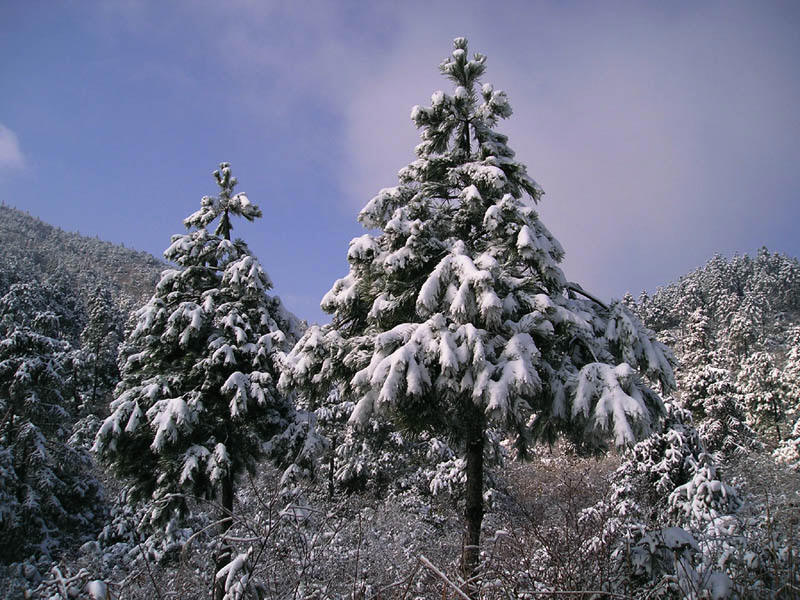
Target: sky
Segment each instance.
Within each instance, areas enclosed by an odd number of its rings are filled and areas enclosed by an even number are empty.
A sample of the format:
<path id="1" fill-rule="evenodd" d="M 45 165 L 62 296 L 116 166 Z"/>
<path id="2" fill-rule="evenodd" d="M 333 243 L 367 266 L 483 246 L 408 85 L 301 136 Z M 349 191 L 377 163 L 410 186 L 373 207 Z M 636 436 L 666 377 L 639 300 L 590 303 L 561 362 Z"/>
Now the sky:
<path id="1" fill-rule="evenodd" d="M 408 116 L 414 104 L 429 105 L 434 90 L 453 91 L 437 69 L 458 36 L 468 37 L 471 49 L 489 56 L 484 80 L 507 92 L 515 114 L 499 127 L 545 193 L 538 212 L 566 250 L 566 277 L 606 300 L 665 284 L 705 263 L 714 254 L 751 253 L 764 244 L 772 251 L 800 256 L 800 2 L 783 2 L 589 2 L 551 1 L 369 2 L 228 0 L 5 2 L 0 33 L 0 200 L 56 226 L 160 255 L 204 196 L 217 193 L 211 174 L 221 160 L 230 162 L 242 190 L 263 210 L 264 218 L 234 228 L 260 259 L 288 308 L 311 322 L 328 321 L 318 303 L 336 279 L 346 274 L 348 240 L 364 233 L 356 214 L 382 188 L 397 185 L 396 172 L 413 160 L 418 134 Z"/>

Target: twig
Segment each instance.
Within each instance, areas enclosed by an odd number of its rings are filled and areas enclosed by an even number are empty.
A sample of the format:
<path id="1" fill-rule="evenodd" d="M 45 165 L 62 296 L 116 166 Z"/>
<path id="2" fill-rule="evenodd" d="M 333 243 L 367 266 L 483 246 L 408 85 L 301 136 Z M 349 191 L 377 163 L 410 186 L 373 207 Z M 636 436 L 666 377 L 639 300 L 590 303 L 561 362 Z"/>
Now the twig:
<path id="1" fill-rule="evenodd" d="M 359 572 L 360 553 L 362 542 L 363 533 L 362 524 L 362 518 L 359 512 L 358 526 L 359 524 L 358 535 L 358 541 L 356 553 L 355 570 L 353 584 L 352 595 L 352 599 L 355 600 L 356 596 L 356 589 Z"/>
<path id="2" fill-rule="evenodd" d="M 163 600 L 163 597 L 159 589 L 151 570 L 149 560 L 145 554 L 142 548 L 141 543 L 138 546 L 143 559 L 144 559 L 147 572 L 152 584 L 153 584 L 154 592 L 159 600 Z"/>
<path id="3" fill-rule="evenodd" d="M 382 593 L 386 591 L 400 586 L 408 582 L 404 579 L 390 584 L 383 587 L 367 598 L 367 600 L 379 599 Z"/>
<path id="4" fill-rule="evenodd" d="M 60 570 L 58 566 L 54 566 L 52 570 L 55 576 L 54 580 L 59 590 L 63 595 L 66 599 L 68 597 L 66 589 L 66 583 Z"/>
<path id="5" fill-rule="evenodd" d="M 419 560 L 424 566 L 430 570 L 446 584 L 452 588 L 456 593 L 459 596 L 465 600 L 473 600 L 468 596 L 456 585 L 442 572 L 429 561 L 424 555 L 420 555 Z"/>
<path id="6" fill-rule="evenodd" d="M 401 600 L 405 600 L 410 590 L 417 573 L 419 569 L 419 563 L 417 563 L 414 568 L 414 569 L 408 579 L 408 582 L 404 590 L 403 595 Z"/>

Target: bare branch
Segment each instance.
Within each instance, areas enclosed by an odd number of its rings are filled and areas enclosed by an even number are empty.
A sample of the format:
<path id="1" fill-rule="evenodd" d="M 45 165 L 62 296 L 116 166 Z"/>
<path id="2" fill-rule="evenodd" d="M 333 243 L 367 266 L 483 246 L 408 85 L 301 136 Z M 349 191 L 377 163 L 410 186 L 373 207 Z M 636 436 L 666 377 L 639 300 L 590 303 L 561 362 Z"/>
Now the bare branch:
<path id="1" fill-rule="evenodd" d="M 467 595 L 440 570 L 431 563 L 424 555 L 419 555 L 419 561 L 456 592 L 456 594 L 465 600 L 473 600 Z"/>

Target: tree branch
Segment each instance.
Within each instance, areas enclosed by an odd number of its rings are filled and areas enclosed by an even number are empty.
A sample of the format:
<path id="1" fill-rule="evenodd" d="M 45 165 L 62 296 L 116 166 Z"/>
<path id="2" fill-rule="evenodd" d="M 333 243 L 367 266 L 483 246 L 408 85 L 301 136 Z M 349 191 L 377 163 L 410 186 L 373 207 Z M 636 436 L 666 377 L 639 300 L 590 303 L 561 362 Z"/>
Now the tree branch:
<path id="1" fill-rule="evenodd" d="M 595 296 L 585 291 L 579 284 L 573 282 L 569 282 L 565 285 L 567 289 L 582 295 L 598 304 L 604 309 L 608 310 L 608 305 L 607 305 Z"/>
<path id="2" fill-rule="evenodd" d="M 465 593 L 442 572 L 429 561 L 424 555 L 420 555 L 418 560 L 438 577 L 455 591 L 458 596 L 466 600 L 472 600 Z"/>

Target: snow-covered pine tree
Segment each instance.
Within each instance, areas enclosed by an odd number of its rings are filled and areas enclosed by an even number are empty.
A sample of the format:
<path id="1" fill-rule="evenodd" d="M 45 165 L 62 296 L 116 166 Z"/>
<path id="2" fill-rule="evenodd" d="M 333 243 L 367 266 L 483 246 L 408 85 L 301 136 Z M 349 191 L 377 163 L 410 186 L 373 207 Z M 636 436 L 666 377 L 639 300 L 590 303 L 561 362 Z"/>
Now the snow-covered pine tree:
<path id="1" fill-rule="evenodd" d="M 776 434 L 776 438 L 779 443 L 782 439 L 780 423 L 786 420 L 785 407 L 786 398 L 780 370 L 776 366 L 771 354 L 764 351 L 758 351 L 747 356 L 741 365 L 737 380 L 739 391 L 743 398 L 749 421 L 758 428 L 766 430 L 769 425 L 773 426 Z"/>
<path id="2" fill-rule="evenodd" d="M 708 364 L 698 367 L 689 373 L 679 385 L 685 403 L 691 409 L 698 424 L 697 429 L 707 451 L 712 454 L 717 464 L 724 464 L 728 459 L 744 456 L 749 452 L 762 447 L 756 434 L 747 423 L 746 416 L 735 381 L 728 370 Z"/>
<path id="3" fill-rule="evenodd" d="M 375 414 L 391 418 L 400 427 L 447 437 L 466 459 L 465 536 L 461 566 L 464 576 L 472 576 L 478 567 L 480 529 L 483 516 L 483 459 L 489 422 L 507 429 L 521 453 L 535 433 L 548 441 L 563 433 L 583 446 L 601 447 L 608 433 L 619 446 L 633 441 L 636 434 L 646 432 L 662 410 L 662 401 L 643 376 L 669 390 L 674 384 L 669 354 L 618 301 L 607 307 L 567 281 L 559 265 L 564 251 L 533 210 L 543 193 L 494 126 L 512 113 L 506 94 L 478 81 L 486 69 L 485 55 L 467 56 L 467 40 L 458 37 L 452 55 L 439 66 L 455 86 L 453 93 L 434 92 L 431 107 L 414 107 L 410 116 L 422 133 L 416 160 L 399 172 L 399 186 L 380 191 L 359 214 L 360 223 L 376 232 L 352 240 L 348 251 L 349 275 L 337 281 L 322 301 L 322 307 L 334 316 L 330 325 L 310 329 L 290 353 L 281 385 L 325 393 L 332 380 L 342 385 L 342 393 L 357 401 L 349 421 L 358 427 Z"/>
<path id="4" fill-rule="evenodd" d="M 207 499 L 217 497 L 222 508 L 222 533 L 231 525 L 236 477 L 253 468 L 266 449 L 275 453 L 296 451 L 298 425 L 291 397 L 277 391 L 279 355 L 294 343 L 301 332 L 298 320 L 284 308 L 279 298 L 269 296 L 270 280 L 243 240 L 230 241 L 232 215 L 252 220 L 261 216 L 261 210 L 242 193 L 233 193 L 237 182 L 226 162 L 213 174 L 219 187 L 219 196 L 202 198 L 201 209 L 183 221 L 190 233 L 174 236 L 164 256 L 180 268 L 165 270 L 152 298 L 135 313 L 121 356 L 121 382 L 117 387 L 110 414 L 98 432 L 93 449 L 121 475 L 131 481 L 130 499 L 150 502 L 150 524 L 162 523 L 185 514 L 190 493 Z M 207 228 L 215 221 L 219 222 L 213 234 Z"/>
<path id="5" fill-rule="evenodd" d="M 727 324 L 727 339 L 728 347 L 740 362 L 751 354 L 755 348 L 761 346 L 759 337 L 763 336 L 764 308 L 767 304 L 764 298 L 754 298 L 747 296 L 740 304 L 738 308 L 734 313 Z"/>
<path id="6" fill-rule="evenodd" d="M 119 373 L 116 360 L 119 341 L 119 333 L 121 317 L 112 300 L 109 290 L 98 284 L 88 303 L 88 323 L 81 333 L 81 361 L 84 365 L 83 385 L 83 409 L 96 413 L 100 404 L 107 405 L 109 396 L 119 378 Z"/>
<path id="7" fill-rule="evenodd" d="M 785 406 L 787 417 L 795 421 L 787 436 L 775 451 L 776 459 L 791 466 L 795 469 L 800 469 L 800 326 L 795 326 L 790 329 L 787 336 L 787 343 L 788 349 L 782 374 L 782 385 L 785 395 Z"/>
<path id="8" fill-rule="evenodd" d="M 615 549 L 611 554 L 617 564 L 609 588 L 628 592 L 630 584 L 642 586 L 650 593 L 661 585 L 678 597 L 728 597 L 713 592 L 717 580 L 730 586 L 730 578 L 725 572 L 733 552 L 718 552 L 719 548 L 731 539 L 732 516 L 742 505 L 738 492 L 719 476 L 712 457 L 707 453 L 698 431 L 693 425 L 691 413 L 668 399 L 663 429 L 634 445 L 619 467 L 611 476 L 611 488 L 606 498 L 583 512 L 582 519 L 602 522 L 604 532 L 588 544 L 595 550 L 605 544 Z"/>
<path id="9" fill-rule="evenodd" d="M 798 417 L 788 435 L 778 446 L 775 450 L 773 454 L 777 462 L 785 464 L 796 470 L 800 470 L 800 417 Z"/>
<path id="10" fill-rule="evenodd" d="M 701 305 L 689 315 L 686 335 L 682 344 L 683 350 L 677 375 L 678 385 L 683 406 L 692 412 L 698 431 L 708 453 L 712 455 L 716 463 L 721 464 L 727 459 L 759 447 L 755 432 L 747 425 L 744 412 L 734 379 L 728 370 L 713 365 L 715 353 L 712 330 L 706 310 Z"/>
<path id="11" fill-rule="evenodd" d="M 20 561 L 32 553 L 49 555 L 70 531 L 86 530 L 102 512 L 100 485 L 90 471 L 91 459 L 82 449 L 72 447 L 68 441 L 73 419 L 67 397 L 73 393 L 69 381 L 75 352 L 69 342 L 61 338 L 63 321 L 71 314 L 55 302 L 57 292 L 46 284 L 16 283 L 0 299 L 0 538 L 0 562 Z"/>

